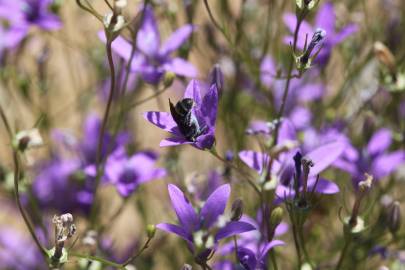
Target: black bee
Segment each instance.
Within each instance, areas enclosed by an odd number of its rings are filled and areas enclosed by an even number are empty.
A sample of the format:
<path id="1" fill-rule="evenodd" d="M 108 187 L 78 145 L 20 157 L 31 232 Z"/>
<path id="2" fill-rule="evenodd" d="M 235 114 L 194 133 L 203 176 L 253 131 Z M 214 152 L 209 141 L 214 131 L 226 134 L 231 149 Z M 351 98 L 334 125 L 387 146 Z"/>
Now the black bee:
<path id="1" fill-rule="evenodd" d="M 175 107 L 169 98 L 170 110 L 171 114 L 179 129 L 183 136 L 188 140 L 194 142 L 199 135 L 201 135 L 204 130 L 205 129 L 201 129 L 197 119 L 195 115 L 193 114 L 192 109 L 194 105 L 194 100 L 190 98 L 184 98 L 176 103 Z"/>

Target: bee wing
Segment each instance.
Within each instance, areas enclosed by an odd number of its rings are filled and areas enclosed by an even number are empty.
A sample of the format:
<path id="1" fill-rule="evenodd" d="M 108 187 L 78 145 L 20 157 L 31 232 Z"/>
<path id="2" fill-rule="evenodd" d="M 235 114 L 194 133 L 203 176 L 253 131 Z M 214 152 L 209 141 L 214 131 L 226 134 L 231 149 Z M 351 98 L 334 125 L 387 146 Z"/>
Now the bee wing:
<path id="1" fill-rule="evenodd" d="M 181 117 L 177 112 L 174 105 L 173 104 L 170 100 L 169 98 L 169 101 L 170 111 L 173 118 L 177 125 L 179 125 L 180 122 L 181 124 Z"/>

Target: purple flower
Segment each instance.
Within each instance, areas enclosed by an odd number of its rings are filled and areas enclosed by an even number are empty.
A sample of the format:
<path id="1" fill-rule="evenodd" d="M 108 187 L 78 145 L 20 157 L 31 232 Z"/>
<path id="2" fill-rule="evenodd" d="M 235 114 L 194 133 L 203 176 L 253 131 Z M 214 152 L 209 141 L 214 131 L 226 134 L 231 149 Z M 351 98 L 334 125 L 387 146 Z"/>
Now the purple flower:
<path id="1" fill-rule="evenodd" d="M 273 248 L 277 246 L 284 245 L 284 242 L 280 240 L 273 240 L 264 245 L 264 247 L 257 252 L 255 252 L 250 249 L 243 247 L 238 247 L 237 252 L 237 254 L 239 261 L 246 270 L 250 270 L 267 269 L 266 262 L 266 257 L 268 252 Z"/>
<path id="2" fill-rule="evenodd" d="M 305 20 L 301 23 L 300 30 L 298 34 L 297 47 L 302 50 L 304 46 L 307 35 L 308 37 L 307 45 L 317 28 L 321 28 L 326 31 L 327 37 L 323 44 L 323 48 L 320 52 L 315 61 L 325 66 L 328 61 L 333 47 L 340 43 L 349 36 L 357 31 L 357 26 L 354 24 L 350 24 L 346 26 L 339 31 L 336 31 L 336 17 L 333 3 L 327 1 L 320 8 L 315 19 L 315 27 L 313 27 L 307 22 Z M 294 33 L 297 21 L 296 14 L 286 13 L 283 18 L 286 25 L 291 33 Z M 293 44 L 293 36 L 288 36 L 284 38 L 286 44 Z"/>
<path id="3" fill-rule="evenodd" d="M 239 157 L 245 164 L 260 174 L 260 181 L 264 181 L 267 179 L 275 179 L 275 183 L 271 183 L 270 188 L 276 188 L 276 194 L 281 198 L 290 197 L 294 195 L 294 191 L 292 187 L 293 183 L 293 176 L 295 171 L 294 156 L 299 149 L 294 147 L 291 151 L 281 154 L 277 160 L 273 160 L 271 171 L 269 171 L 270 157 L 268 154 L 247 150 L 239 152 Z M 339 141 L 335 141 L 318 147 L 304 155 L 308 159 L 312 160 L 315 165 L 311 168 L 308 181 L 308 189 L 312 191 L 313 187 L 315 192 L 323 194 L 332 194 L 336 193 L 340 190 L 337 185 L 321 177 L 317 183 L 316 177 L 320 172 L 324 170 L 337 160 L 344 150 L 345 144 Z M 284 120 L 281 125 L 279 135 L 279 145 L 284 144 L 289 142 L 296 141 L 296 136 L 294 127 L 288 120 Z"/>
<path id="4" fill-rule="evenodd" d="M 110 156 L 106 164 L 105 170 L 107 181 L 115 185 L 120 195 L 124 197 L 128 197 L 142 184 L 158 178 L 162 178 L 166 175 L 166 171 L 161 168 L 156 168 L 156 163 L 158 156 L 152 152 L 140 152 L 135 154 L 130 157 L 127 156 L 124 148 L 120 148 Z"/>
<path id="5" fill-rule="evenodd" d="M 354 186 L 357 186 L 357 183 L 362 180 L 364 173 L 369 173 L 376 179 L 381 179 L 395 171 L 399 166 L 405 162 L 405 151 L 399 150 L 392 152 L 387 152 L 392 142 L 392 134 L 390 130 L 386 128 L 381 128 L 372 136 L 365 148 L 359 151 L 350 145 L 347 148 L 341 158 L 334 163 L 335 166 L 351 174 Z"/>
<path id="6" fill-rule="evenodd" d="M 176 234 L 187 241 L 189 248 L 193 254 L 203 260 L 208 256 L 215 247 L 217 242 L 222 239 L 248 231 L 255 230 L 254 226 L 246 222 L 240 221 L 233 221 L 225 220 L 223 215 L 230 193 L 231 189 L 229 184 L 222 185 L 213 192 L 208 198 L 200 211 L 196 211 L 180 189 L 176 186 L 171 184 L 168 187 L 169 195 L 171 199 L 172 205 L 175 211 L 179 221 L 179 225 L 164 223 L 158 224 L 157 228 L 167 232 Z"/>
<path id="7" fill-rule="evenodd" d="M 17 270 L 36 269 L 46 269 L 46 266 L 39 251 L 37 247 L 28 236 L 24 235 L 12 228 L 0 228 L 0 264 L 3 269 Z"/>
<path id="8" fill-rule="evenodd" d="M 23 38 L 27 35 L 30 27 L 33 26 L 37 26 L 44 30 L 55 30 L 60 28 L 62 24 L 58 16 L 48 11 L 49 5 L 51 4 L 51 0 L 16 0 L 12 1 L 6 0 L 0 0 L 0 19 L 7 21 L 7 27 L 1 26 L 1 31 L 2 43 L 0 47 L 13 48 L 18 45 Z"/>
<path id="9" fill-rule="evenodd" d="M 218 102 L 218 94 L 216 84 L 212 84 L 207 91 L 203 84 L 193 79 L 188 85 L 184 94 L 184 99 L 192 100 L 194 105 L 191 109 L 189 118 L 194 119 L 192 123 L 195 124 L 189 129 L 194 128 L 190 131 L 196 131 L 195 135 L 194 138 L 190 138 L 188 132 L 184 127 L 180 128 L 178 124 L 170 113 L 151 111 L 144 114 L 145 119 L 158 127 L 167 131 L 174 135 L 172 138 L 163 139 L 160 143 L 160 147 L 168 146 L 172 146 L 184 144 L 190 144 L 199 149 L 210 149 L 213 145 L 215 141 L 215 126 Z M 206 93 L 202 98 L 202 93 L 206 92 Z M 198 132 L 195 130 L 198 126 Z"/>
<path id="10" fill-rule="evenodd" d="M 192 64 L 181 58 L 177 57 L 171 57 L 171 54 L 183 45 L 191 35 L 194 29 L 192 25 L 187 24 L 178 29 L 161 45 L 160 35 L 153 10 L 149 5 L 145 7 L 144 19 L 137 35 L 136 44 L 137 51 L 134 56 L 131 65 L 132 71 L 140 73 L 143 79 L 147 82 L 153 84 L 158 84 L 165 72 L 172 72 L 178 75 L 195 78 L 197 75 L 197 71 Z M 130 60 L 132 45 L 121 37 L 117 37 L 112 44 L 113 51 L 128 62 Z M 106 39 L 104 33 L 99 32 L 99 36 L 105 43 Z"/>

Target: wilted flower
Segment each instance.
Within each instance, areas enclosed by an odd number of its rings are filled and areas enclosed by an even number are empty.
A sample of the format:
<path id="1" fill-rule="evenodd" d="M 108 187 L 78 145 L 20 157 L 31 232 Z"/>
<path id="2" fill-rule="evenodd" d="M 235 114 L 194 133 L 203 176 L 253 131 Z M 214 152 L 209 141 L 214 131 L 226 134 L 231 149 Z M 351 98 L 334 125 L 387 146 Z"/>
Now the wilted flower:
<path id="1" fill-rule="evenodd" d="M 174 137 L 165 139 L 160 142 L 160 146 L 173 146 L 183 144 L 191 144 L 197 148 L 202 149 L 210 149 L 213 145 L 215 141 L 215 125 L 217 113 L 218 95 L 216 84 L 212 84 L 203 98 L 202 95 L 205 86 L 193 79 L 188 85 L 184 94 L 182 101 L 171 108 L 172 113 L 151 111 L 144 114 L 145 119 L 158 127 L 167 131 L 174 135 Z M 178 115 L 172 115 L 175 109 Z"/>
<path id="2" fill-rule="evenodd" d="M 217 242 L 222 239 L 248 231 L 255 230 L 254 226 L 246 222 L 240 221 L 228 221 L 221 225 L 220 218 L 223 214 L 231 191 L 229 184 L 223 185 L 216 189 L 208 198 L 201 209 L 198 213 L 196 211 L 179 188 L 171 184 L 168 187 L 169 195 L 180 224 L 178 225 L 163 223 L 157 225 L 156 227 L 167 232 L 176 234 L 187 241 L 189 249 L 197 257 L 202 260 L 206 260 L 208 256 L 215 247 Z"/>

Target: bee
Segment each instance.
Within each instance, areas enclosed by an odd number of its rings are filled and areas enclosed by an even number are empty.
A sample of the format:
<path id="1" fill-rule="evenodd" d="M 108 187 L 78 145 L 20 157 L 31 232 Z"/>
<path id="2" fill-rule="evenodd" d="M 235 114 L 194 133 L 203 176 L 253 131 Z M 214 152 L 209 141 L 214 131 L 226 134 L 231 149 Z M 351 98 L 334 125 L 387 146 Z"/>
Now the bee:
<path id="1" fill-rule="evenodd" d="M 188 140 L 194 142 L 198 136 L 204 132 L 204 128 L 200 128 L 198 121 L 192 110 L 195 103 L 193 99 L 189 98 L 184 98 L 176 103 L 175 105 L 169 100 L 170 110 L 171 114 L 179 129 L 183 136 Z"/>

